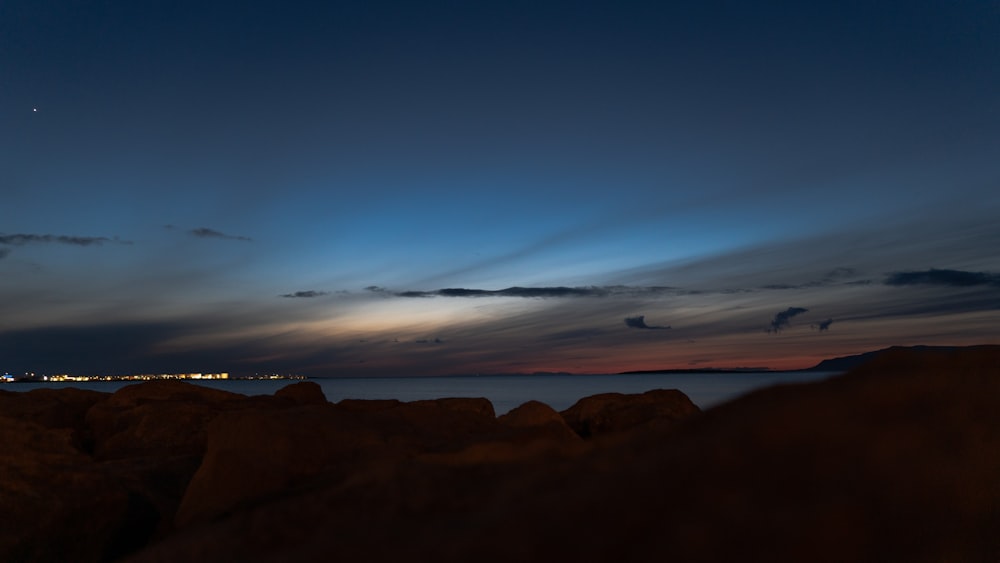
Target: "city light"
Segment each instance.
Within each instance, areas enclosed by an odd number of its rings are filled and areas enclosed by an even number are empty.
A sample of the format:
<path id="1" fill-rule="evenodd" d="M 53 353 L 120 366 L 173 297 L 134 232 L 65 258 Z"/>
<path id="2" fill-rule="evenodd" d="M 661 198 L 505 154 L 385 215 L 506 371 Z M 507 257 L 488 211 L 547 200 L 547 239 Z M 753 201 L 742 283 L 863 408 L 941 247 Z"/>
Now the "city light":
<path id="1" fill-rule="evenodd" d="M 14 376 L 6 372 L 0 378 L 0 383 L 19 382 L 93 382 L 175 380 L 305 380 L 306 376 L 287 374 L 257 374 L 239 377 L 230 377 L 229 372 L 207 373 L 194 372 L 188 373 L 134 374 L 73 375 L 69 374 L 37 374 L 33 372 L 26 372 L 22 377 Z"/>

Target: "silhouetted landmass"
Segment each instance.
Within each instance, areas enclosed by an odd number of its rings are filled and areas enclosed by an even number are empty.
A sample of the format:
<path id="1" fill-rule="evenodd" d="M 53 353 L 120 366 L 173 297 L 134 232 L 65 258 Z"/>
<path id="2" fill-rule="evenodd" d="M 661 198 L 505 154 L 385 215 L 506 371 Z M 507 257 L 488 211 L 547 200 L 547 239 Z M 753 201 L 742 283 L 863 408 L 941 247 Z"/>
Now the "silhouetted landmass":
<path id="1" fill-rule="evenodd" d="M 910 350 L 917 351 L 934 351 L 947 352 L 954 351 L 960 348 L 951 346 L 925 346 L 920 345 L 909 347 L 892 347 L 863 353 L 855 355 L 841 357 L 823 360 L 818 364 L 804 371 L 817 371 L 840 372 L 847 371 L 855 368 L 880 356 L 892 351 Z"/>
<path id="2" fill-rule="evenodd" d="M 585 398 L 561 413 L 533 400 L 498 418 L 487 399 L 466 398 L 419 401 L 351 400 L 329 403 L 315 382 L 294 383 L 272 396 L 245 396 L 177 381 L 158 381 L 127 386 L 112 394 L 63 388 L 0 393 L 0 561 L 154 562 L 173 561 L 565 561 L 998 561 L 1000 544 L 1000 346 L 891 348 L 866 355 L 862 364 L 847 373 L 815 383 L 781 385 L 759 390 L 703 412 L 677 390 L 657 390 L 635 395 L 608 393 Z"/>
<path id="3" fill-rule="evenodd" d="M 983 347 L 975 346 L 967 347 L 918 345 L 908 347 L 896 346 L 859 354 L 828 359 L 822 361 L 814 366 L 799 370 L 776 370 L 764 367 L 707 368 L 683 369 L 666 369 L 640 370 L 620 372 L 620 374 L 693 373 L 776 373 L 784 371 L 845 372 L 855 368 L 891 351 L 903 350 L 947 352 L 964 349 L 973 350 Z"/>
<path id="4" fill-rule="evenodd" d="M 780 371 L 764 367 L 734 367 L 732 368 L 705 368 L 683 369 L 670 368 L 670 369 L 638 370 L 619 372 L 620 375 L 648 374 L 695 373 L 770 373 Z"/>

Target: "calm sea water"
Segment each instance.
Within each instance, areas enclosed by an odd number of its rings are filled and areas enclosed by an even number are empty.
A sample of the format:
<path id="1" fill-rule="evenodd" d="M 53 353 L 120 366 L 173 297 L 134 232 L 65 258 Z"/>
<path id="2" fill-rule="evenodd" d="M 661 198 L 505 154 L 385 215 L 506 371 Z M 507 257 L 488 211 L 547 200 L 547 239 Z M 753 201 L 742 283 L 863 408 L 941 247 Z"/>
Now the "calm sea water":
<path id="1" fill-rule="evenodd" d="M 704 409 L 736 397 L 752 390 L 780 383 L 802 383 L 823 380 L 837 372 L 782 372 L 778 373 L 680 373 L 658 374 L 462 376 L 439 377 L 340 378 L 320 378 L 309 380 L 320 384 L 328 401 L 335 402 L 345 399 L 395 399 L 407 401 L 448 397 L 485 397 L 492 402 L 498 416 L 530 400 L 538 400 L 558 410 L 566 409 L 582 397 L 606 392 L 639 393 L 654 389 L 678 389 L 688 395 L 695 404 Z M 214 381 L 197 381 L 198 385 L 249 395 L 272 394 L 279 389 L 294 382 L 285 380 L 218 380 Z M 64 383 L 13 383 L 0 385 L 0 390 L 25 391 L 38 388 L 73 387 L 109 392 L 134 383 L 129 382 L 68 382 Z"/>

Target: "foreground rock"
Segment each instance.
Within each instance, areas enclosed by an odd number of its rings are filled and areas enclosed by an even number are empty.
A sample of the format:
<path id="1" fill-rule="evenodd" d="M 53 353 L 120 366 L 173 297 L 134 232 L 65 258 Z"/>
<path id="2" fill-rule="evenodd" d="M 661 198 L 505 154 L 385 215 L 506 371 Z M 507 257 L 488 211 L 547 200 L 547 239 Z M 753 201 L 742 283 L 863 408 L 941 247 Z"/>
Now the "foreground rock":
<path id="1" fill-rule="evenodd" d="M 222 413 L 241 410 L 263 412 L 283 409 L 305 400 L 315 403 L 315 390 L 300 389 L 275 397 L 249 397 L 176 381 L 157 381 L 123 387 L 113 394 L 73 389 L 40 389 L 22 393 L 0 391 L 0 512 L 5 518 L 0 530 L 0 561 L 113 561 L 171 532 L 178 505 L 205 452 L 208 424 Z"/>
<path id="2" fill-rule="evenodd" d="M 143 547 L 171 537 L 186 537 L 187 530 L 207 529 L 232 519 L 268 510 L 287 499 L 333 489 L 363 492 L 377 484 L 389 492 L 402 485 L 396 478 L 416 467 L 432 468 L 428 477 L 435 479 L 454 471 L 459 482 L 466 471 L 557 461 L 580 456 L 587 448 L 558 412 L 532 401 L 498 419 L 489 400 L 472 398 L 442 399 L 404 403 L 397 401 L 344 401 L 335 405 L 327 402 L 319 386 L 309 381 L 290 385 L 271 396 L 246 396 L 176 381 L 156 381 L 123 387 L 113 394 L 67 389 L 46 389 L 22 393 L 0 392 L 0 511 L 6 518 L 0 533 L 0 561 L 115 561 Z M 415 505 L 438 498 L 437 483 L 425 485 Z"/>
<path id="3" fill-rule="evenodd" d="M 297 387 L 271 397 L 208 395 L 184 386 L 131 389 L 119 396 L 33 397 L 10 411 L 36 414 L 40 422 L 13 417 L 0 423 L 0 512 L 7 517 L 0 536 L 1 561 L 435 561 L 879 561 L 1000 561 L 1000 346 L 953 351 L 901 350 L 843 376 L 815 384 L 773 387 L 698 414 L 678 392 L 595 396 L 560 413 L 532 401 L 498 418 L 484 399 L 319 402 L 313 387 Z M 23 399 L 0 394 L 0 406 Z M 66 416 L 54 415 L 56 404 L 67 404 Z M 176 460 L 197 461 L 183 470 Z M 170 405 L 182 414 L 171 422 Z M 157 474 L 174 484 L 159 486 Z"/>
<path id="4" fill-rule="evenodd" d="M 181 526 L 208 521 L 264 498 L 306 486 L 319 477 L 329 483 L 347 480 L 359 472 L 378 471 L 424 453 L 454 452 L 480 440 L 500 434 L 503 427 L 494 419 L 492 405 L 486 399 L 444 399 L 409 403 L 390 401 L 368 405 L 353 400 L 343 407 L 331 404 L 311 405 L 274 412 L 255 410 L 234 411 L 221 416 L 209 426 L 207 454 L 185 494 L 175 521 Z"/>
<path id="5" fill-rule="evenodd" d="M 507 561 L 517 560 L 628 561 L 997 561 L 1000 550 L 1000 349 L 992 348 L 938 357 L 906 356 L 819 384 L 769 388 L 668 426 L 635 426 L 618 440 L 593 442 L 578 455 L 555 458 L 529 458 L 462 465 L 418 457 L 338 483 L 319 482 L 177 534 L 133 557 L 130 561 L 299 561 L 362 560 Z"/>
<path id="6" fill-rule="evenodd" d="M 665 428 L 673 422 L 687 417 L 700 411 L 688 397 L 678 390 L 667 390 L 657 389 L 637 395 L 627 395 L 619 393 L 605 393 L 583 398 L 568 409 L 561 413 L 567 424 L 583 438 L 590 438 L 601 434 L 616 433 L 654 425 Z"/>

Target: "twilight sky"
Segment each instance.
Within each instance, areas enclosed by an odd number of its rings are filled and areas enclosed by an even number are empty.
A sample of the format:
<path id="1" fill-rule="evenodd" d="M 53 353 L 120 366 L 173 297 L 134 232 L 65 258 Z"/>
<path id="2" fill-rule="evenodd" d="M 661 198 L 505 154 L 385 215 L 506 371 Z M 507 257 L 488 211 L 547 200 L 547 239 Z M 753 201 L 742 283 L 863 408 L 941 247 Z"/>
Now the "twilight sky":
<path id="1" fill-rule="evenodd" d="M 171 371 L 294 372 L 310 375 L 390 375 L 556 371 L 595 373 L 638 369 L 736 366 L 805 367 L 830 357 L 895 345 L 1000 343 L 1000 6 L 995 0 L 835 2 L 444 1 L 4 0 L 0 4 L 0 372 L 86 373 Z"/>

